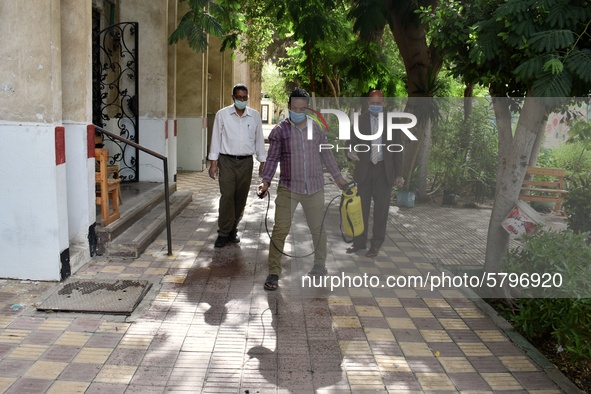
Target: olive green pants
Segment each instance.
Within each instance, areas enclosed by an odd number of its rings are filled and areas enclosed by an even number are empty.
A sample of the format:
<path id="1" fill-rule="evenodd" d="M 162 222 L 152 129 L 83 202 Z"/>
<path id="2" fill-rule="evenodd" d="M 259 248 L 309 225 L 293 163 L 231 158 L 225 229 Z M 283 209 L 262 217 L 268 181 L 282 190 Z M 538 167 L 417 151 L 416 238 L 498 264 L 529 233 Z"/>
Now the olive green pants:
<path id="1" fill-rule="evenodd" d="M 239 159 L 220 155 L 218 162 L 219 172 L 219 184 L 221 196 L 219 202 L 218 234 L 222 236 L 227 236 L 236 229 L 242 217 L 250 189 L 253 169 L 253 158 Z"/>
<path id="2" fill-rule="evenodd" d="M 326 233 L 322 227 L 322 222 L 324 211 L 324 189 L 312 195 L 293 193 L 281 184 L 279 184 L 275 201 L 275 222 L 273 228 L 269 250 L 268 264 L 269 274 L 273 274 L 280 275 L 282 271 L 281 262 L 282 253 L 284 248 L 285 240 L 290 230 L 294 213 L 298 205 L 301 204 L 303 209 L 306 220 L 311 233 L 315 250 L 314 257 L 314 264 L 319 264 L 324 265 L 327 257 L 327 242 Z M 304 252 L 297 252 L 298 255 L 306 255 L 312 251 L 306 251 Z"/>

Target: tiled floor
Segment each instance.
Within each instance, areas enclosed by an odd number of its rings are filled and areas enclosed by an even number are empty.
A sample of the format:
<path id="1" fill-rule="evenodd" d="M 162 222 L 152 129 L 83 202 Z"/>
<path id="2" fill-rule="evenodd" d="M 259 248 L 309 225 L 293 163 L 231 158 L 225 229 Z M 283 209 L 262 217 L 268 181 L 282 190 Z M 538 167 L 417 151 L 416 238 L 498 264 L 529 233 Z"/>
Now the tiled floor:
<path id="1" fill-rule="evenodd" d="M 85 314 L 39 313 L 33 307 L 49 294 L 56 284 L 0 280 L 0 391 L 10 393 L 329 393 L 497 393 L 563 393 L 546 371 L 512 342 L 500 327 L 459 290 L 450 288 L 431 290 L 426 287 L 397 288 L 360 286 L 347 288 L 302 290 L 298 285 L 302 275 L 311 265 L 312 257 L 283 260 L 285 269 L 278 292 L 264 292 L 262 284 L 267 273 L 266 260 L 269 242 L 264 223 L 266 203 L 251 195 L 240 230 L 243 242 L 220 249 L 212 248 L 216 236 L 218 193 L 216 185 L 205 173 L 179 173 L 178 189 L 195 191 L 193 201 L 173 222 L 173 256 L 166 256 L 166 239 L 164 234 L 138 259 L 95 258 L 74 275 L 79 278 L 147 279 L 153 282 L 152 290 L 130 317 Z M 346 246 L 338 231 L 338 208 L 329 208 L 326 223 L 329 245 L 328 267 L 331 274 L 350 276 L 367 274 L 383 280 L 389 275 L 424 275 L 437 272 L 429 255 L 438 252 L 406 237 L 396 226 L 390 226 L 386 243 L 376 258 L 344 254 Z M 310 252 L 310 242 L 302 213 L 298 212 L 285 251 L 298 256 Z M 326 191 L 327 202 L 339 192 L 332 185 Z M 444 231 L 432 228 L 425 233 Z"/>

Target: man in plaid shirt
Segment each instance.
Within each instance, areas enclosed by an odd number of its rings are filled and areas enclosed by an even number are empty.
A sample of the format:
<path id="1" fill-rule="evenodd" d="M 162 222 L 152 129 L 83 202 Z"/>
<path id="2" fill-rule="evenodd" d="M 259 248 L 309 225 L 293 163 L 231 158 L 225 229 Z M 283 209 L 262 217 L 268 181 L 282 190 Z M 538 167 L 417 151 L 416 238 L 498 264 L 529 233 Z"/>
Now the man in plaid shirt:
<path id="1" fill-rule="evenodd" d="M 290 95 L 288 105 L 290 116 L 275 127 L 269 135 L 270 146 L 268 151 L 261 184 L 258 188 L 259 195 L 264 198 L 270 185 L 278 165 L 281 165 L 279 183 L 277 189 L 275 220 L 270 244 L 268 261 L 269 273 L 264 286 L 266 290 L 277 290 L 278 280 L 282 271 L 281 262 L 285 240 L 289 232 L 293 216 L 298 204 L 302 204 L 307 223 L 311 233 L 315 250 L 314 257 L 314 265 L 309 275 L 323 275 L 327 273 L 325 263 L 327 254 L 326 245 L 326 234 L 322 227 L 324 204 L 324 186 L 323 165 L 325 166 L 339 187 L 343 188 L 347 185 L 330 150 L 320 150 L 320 144 L 327 144 L 326 130 L 321 129 L 316 122 L 310 122 L 313 128 L 312 139 L 308 139 L 308 125 L 306 113 L 310 99 L 309 93 L 302 89 L 296 89 Z"/>

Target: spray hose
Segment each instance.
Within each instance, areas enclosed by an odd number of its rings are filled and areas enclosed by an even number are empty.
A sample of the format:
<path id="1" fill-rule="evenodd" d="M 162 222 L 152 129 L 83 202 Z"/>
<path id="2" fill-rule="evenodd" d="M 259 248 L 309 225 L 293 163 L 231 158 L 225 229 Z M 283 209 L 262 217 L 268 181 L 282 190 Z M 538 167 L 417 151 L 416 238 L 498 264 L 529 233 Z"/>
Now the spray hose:
<path id="1" fill-rule="evenodd" d="M 270 193 L 267 189 L 267 206 L 265 212 L 265 229 L 268 236 L 273 247 L 283 255 L 288 257 L 295 258 L 304 258 L 313 255 L 317 249 L 317 245 L 312 252 L 306 255 L 302 256 L 296 256 L 290 255 L 284 252 L 278 248 L 272 240 L 272 236 L 269 230 L 268 223 L 268 214 L 270 207 Z M 324 211 L 320 229 L 320 234 L 322 234 L 323 229 L 326 216 L 331 205 L 337 198 L 341 197 L 341 207 L 343 203 L 343 194 L 336 196 L 330 200 L 327 206 Z M 340 230 L 343 240 L 348 243 L 352 242 L 352 240 L 347 240 L 343 231 L 343 218 L 340 214 Z M 351 191 L 352 187 L 356 186 L 355 182 L 351 182 L 346 184 L 347 190 L 346 188 L 347 193 Z M 346 218 L 349 222 L 351 221 L 349 217 Z"/>

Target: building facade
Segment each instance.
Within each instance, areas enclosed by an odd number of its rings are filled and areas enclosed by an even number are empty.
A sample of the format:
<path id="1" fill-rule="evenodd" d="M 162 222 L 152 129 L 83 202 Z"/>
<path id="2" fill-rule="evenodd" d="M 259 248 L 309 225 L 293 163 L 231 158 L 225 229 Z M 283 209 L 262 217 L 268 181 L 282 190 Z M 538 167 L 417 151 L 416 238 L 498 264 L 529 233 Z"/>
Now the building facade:
<path id="1" fill-rule="evenodd" d="M 0 196 L 0 277 L 37 280 L 63 280 L 89 260 L 93 254 L 92 239 L 97 220 L 95 200 L 95 124 L 122 136 L 127 129 L 133 128 L 131 135 L 136 142 L 168 158 L 170 179 L 175 179 L 176 170 L 199 171 L 205 170 L 208 141 L 208 126 L 217 110 L 231 103 L 231 88 L 237 82 L 245 83 L 250 87 L 251 103 L 260 103 L 260 82 L 252 80 L 248 64 L 219 50 L 219 41 L 212 38 L 206 53 L 194 53 L 185 42 L 170 46 L 167 39 L 186 11 L 178 0 L 34 0 L 18 1 L 0 0 L 0 33 L 3 38 L 0 48 L 0 135 L 4 138 L 0 153 L 0 177 L 3 189 Z M 116 96 L 122 104 L 116 111 L 103 102 L 111 97 L 110 88 L 96 80 L 102 67 L 104 73 L 108 50 L 98 38 L 98 31 L 116 48 L 115 62 L 122 67 L 120 91 Z M 161 161 L 138 151 L 132 161 L 137 165 L 132 180 L 146 182 L 164 182 Z M 117 29 L 128 22 L 132 23 L 132 38 L 121 37 L 114 39 Z M 120 52 L 123 42 L 134 42 L 132 62 Z M 135 75 L 125 68 L 135 62 Z M 130 119 L 119 116 L 122 111 L 132 113 Z"/>

